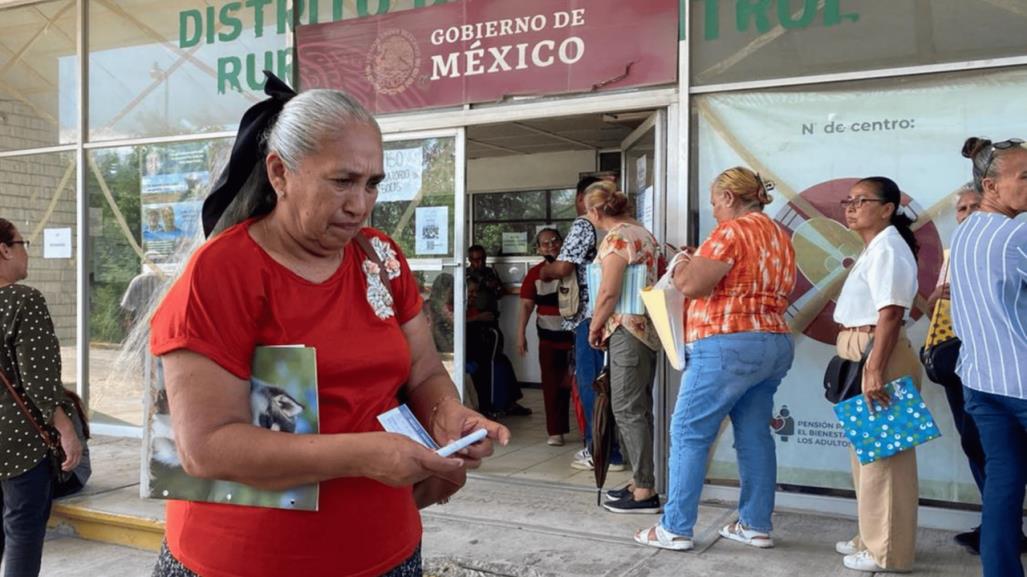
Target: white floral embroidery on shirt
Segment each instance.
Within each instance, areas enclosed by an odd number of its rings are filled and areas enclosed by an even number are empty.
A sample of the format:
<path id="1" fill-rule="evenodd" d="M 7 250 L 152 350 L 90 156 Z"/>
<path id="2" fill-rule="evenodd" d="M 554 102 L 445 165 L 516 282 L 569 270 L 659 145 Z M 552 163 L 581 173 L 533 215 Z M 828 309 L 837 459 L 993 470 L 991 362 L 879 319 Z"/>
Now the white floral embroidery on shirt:
<path id="1" fill-rule="evenodd" d="M 367 278 L 367 295 L 368 301 L 377 316 L 384 320 L 394 316 L 394 300 L 390 291 L 383 283 L 381 279 L 379 266 L 365 257 L 362 267 Z M 401 269 L 396 252 L 389 243 L 379 238 L 373 237 L 369 239 L 371 244 L 385 268 L 390 281 L 400 276 Z"/>

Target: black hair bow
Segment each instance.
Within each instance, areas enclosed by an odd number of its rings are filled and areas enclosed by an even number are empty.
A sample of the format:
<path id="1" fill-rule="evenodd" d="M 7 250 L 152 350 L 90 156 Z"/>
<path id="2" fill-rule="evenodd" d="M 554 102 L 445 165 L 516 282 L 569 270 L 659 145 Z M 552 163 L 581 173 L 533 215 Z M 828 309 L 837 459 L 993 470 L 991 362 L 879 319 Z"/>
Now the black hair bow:
<path id="1" fill-rule="evenodd" d="M 263 159 L 262 136 L 273 123 L 287 102 L 297 93 L 283 81 L 269 71 L 264 70 L 265 79 L 264 92 L 270 97 L 254 105 L 243 115 L 228 163 L 204 202 L 202 209 L 202 220 L 205 237 L 209 237 L 220 218 L 249 177 L 257 163 Z"/>

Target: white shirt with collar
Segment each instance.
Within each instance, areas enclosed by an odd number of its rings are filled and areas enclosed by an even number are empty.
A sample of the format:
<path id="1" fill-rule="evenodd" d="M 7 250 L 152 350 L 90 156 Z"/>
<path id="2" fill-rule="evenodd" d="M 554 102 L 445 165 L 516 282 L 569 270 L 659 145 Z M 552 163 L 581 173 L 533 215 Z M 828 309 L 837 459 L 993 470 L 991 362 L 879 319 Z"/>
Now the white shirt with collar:
<path id="1" fill-rule="evenodd" d="M 836 302 L 833 320 L 845 327 L 856 327 L 868 325 L 876 325 L 879 317 L 878 311 L 889 306 L 900 306 L 906 309 L 906 317 L 918 291 L 917 263 L 912 251 L 894 226 L 889 226 L 875 236 L 860 255 L 849 274 Z"/>

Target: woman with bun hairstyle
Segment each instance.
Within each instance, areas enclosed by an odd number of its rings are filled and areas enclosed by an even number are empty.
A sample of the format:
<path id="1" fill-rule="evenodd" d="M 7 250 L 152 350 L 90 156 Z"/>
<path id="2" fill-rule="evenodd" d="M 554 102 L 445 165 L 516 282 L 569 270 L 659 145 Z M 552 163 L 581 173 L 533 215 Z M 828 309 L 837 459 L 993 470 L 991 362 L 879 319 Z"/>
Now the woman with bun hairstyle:
<path id="1" fill-rule="evenodd" d="M 682 551 L 694 548 L 693 535 L 710 451 L 724 418 L 731 417 L 741 484 L 737 521 L 720 528 L 720 536 L 759 548 L 772 548 L 771 523 L 776 487 L 776 448 L 768 424 L 773 417 L 774 394 L 793 363 L 794 345 L 784 314 L 796 280 L 795 253 L 789 235 L 763 212 L 772 199 L 761 176 L 746 168 L 735 167 L 721 173 L 711 184 L 710 199 L 718 225 L 696 251 L 674 267 L 674 285 L 689 299 L 685 334 L 687 363 L 671 422 L 670 478 L 667 503 L 660 523 L 636 533 L 635 540 L 644 545 Z"/>
<path id="2" fill-rule="evenodd" d="M 621 443 L 621 452 L 634 471 L 632 482 L 623 489 L 609 492 L 604 507 L 614 513 L 659 513 L 660 503 L 655 488 L 655 473 L 653 453 L 654 427 L 652 391 L 656 354 L 660 344 L 652 322 L 645 314 L 623 314 L 615 311 L 629 265 L 645 266 L 646 286 L 651 286 L 658 280 L 660 259 L 659 245 L 655 237 L 630 215 L 628 198 L 611 181 L 599 181 L 589 186 L 585 193 L 586 218 L 598 229 L 607 233 L 598 248 L 596 259 L 601 269 L 601 277 L 589 330 L 588 341 L 593 348 L 608 348 L 611 404 Z"/>
<path id="3" fill-rule="evenodd" d="M 902 327 L 917 293 L 917 253 L 919 248 L 911 227 L 912 221 L 901 204 L 902 192 L 892 179 L 877 176 L 861 179 L 850 190 L 848 198 L 842 200 L 847 226 L 861 238 L 866 246 L 849 272 L 835 306 L 834 319 L 841 327 L 837 342 L 837 355 L 856 362 L 869 350 L 862 377 L 862 391 L 867 403 L 889 404 L 890 396 L 884 387 L 888 382 L 909 375 L 919 388 L 921 365 Z M 910 449 L 862 466 L 851 449 L 850 457 L 858 510 L 858 534 L 850 540 L 836 543 L 836 551 L 845 556 L 842 563 L 850 569 L 866 572 L 906 572 L 912 570 L 917 532 L 918 482 L 915 449 Z"/>
<path id="4" fill-rule="evenodd" d="M 1022 139 L 1011 139 L 995 143 L 985 138 L 968 138 L 961 153 L 972 160 L 974 185 L 982 194 L 980 209 L 968 217 L 955 231 L 950 252 L 952 312 L 953 327 L 962 344 L 956 370 L 964 386 L 965 408 L 978 428 L 985 455 L 985 472 L 980 550 L 984 577 L 1011 577 L 1024 575 L 1020 549 L 1022 510 L 1027 480 L 1027 315 L 1027 222 L 1016 217 L 1027 211 L 1027 150 Z"/>

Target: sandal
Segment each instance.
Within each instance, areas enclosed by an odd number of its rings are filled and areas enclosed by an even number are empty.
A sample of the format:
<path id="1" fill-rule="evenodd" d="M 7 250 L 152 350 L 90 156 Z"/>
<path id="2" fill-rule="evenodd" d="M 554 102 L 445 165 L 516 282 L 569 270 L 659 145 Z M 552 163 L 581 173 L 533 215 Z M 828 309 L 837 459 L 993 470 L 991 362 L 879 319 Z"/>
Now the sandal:
<path id="1" fill-rule="evenodd" d="M 691 537 L 676 535 L 664 529 L 659 523 L 649 528 L 638 531 L 634 536 L 634 540 L 640 544 L 669 550 L 684 551 L 690 550 L 694 548 L 694 543 Z"/>
<path id="2" fill-rule="evenodd" d="M 725 526 L 719 532 L 720 535 L 726 538 L 761 549 L 770 548 L 774 547 L 774 542 L 768 533 L 760 532 L 745 528 L 740 521 Z"/>

